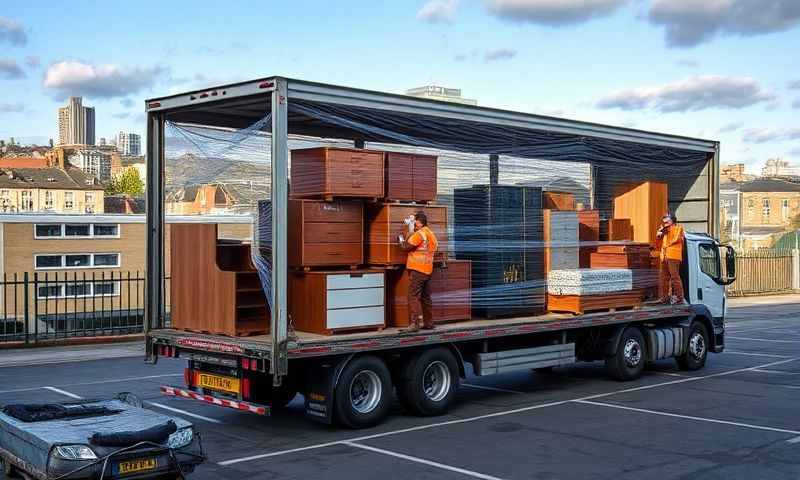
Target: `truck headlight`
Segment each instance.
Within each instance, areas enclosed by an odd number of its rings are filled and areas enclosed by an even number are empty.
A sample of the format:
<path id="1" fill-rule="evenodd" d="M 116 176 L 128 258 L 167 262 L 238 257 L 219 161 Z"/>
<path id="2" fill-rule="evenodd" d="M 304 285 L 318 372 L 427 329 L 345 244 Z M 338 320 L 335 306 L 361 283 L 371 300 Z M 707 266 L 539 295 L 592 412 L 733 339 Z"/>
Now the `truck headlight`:
<path id="1" fill-rule="evenodd" d="M 56 446 L 54 452 L 57 457 L 68 460 L 94 460 L 98 458 L 91 448 L 85 445 L 62 445 L 60 446 Z"/>
<path id="2" fill-rule="evenodd" d="M 167 446 L 173 449 L 178 449 L 184 447 L 192 442 L 193 438 L 193 431 L 192 427 L 187 427 L 178 430 L 169 436 L 167 442 Z"/>

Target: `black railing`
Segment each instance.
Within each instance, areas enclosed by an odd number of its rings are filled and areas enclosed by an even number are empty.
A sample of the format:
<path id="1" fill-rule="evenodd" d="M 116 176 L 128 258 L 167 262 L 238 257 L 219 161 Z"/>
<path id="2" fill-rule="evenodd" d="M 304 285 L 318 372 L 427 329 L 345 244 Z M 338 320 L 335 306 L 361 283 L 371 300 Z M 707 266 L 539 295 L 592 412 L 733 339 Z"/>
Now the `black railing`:
<path id="1" fill-rule="evenodd" d="M 2 297 L 0 301 L 0 343 L 9 342 L 35 343 L 40 341 L 88 337 L 112 336 L 141 333 L 143 328 L 145 297 L 145 272 L 74 272 L 44 272 L 4 274 L 0 286 Z M 165 278 L 165 289 L 167 296 L 167 312 L 169 312 L 169 278 Z"/>

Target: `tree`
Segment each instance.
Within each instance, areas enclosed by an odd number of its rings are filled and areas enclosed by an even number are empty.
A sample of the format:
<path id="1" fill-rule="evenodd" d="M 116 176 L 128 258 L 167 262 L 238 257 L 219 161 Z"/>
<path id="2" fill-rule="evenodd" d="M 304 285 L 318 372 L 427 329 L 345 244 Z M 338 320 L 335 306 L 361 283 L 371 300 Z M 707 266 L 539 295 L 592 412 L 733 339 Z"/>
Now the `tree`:
<path id="1" fill-rule="evenodd" d="M 104 192 L 108 195 L 119 194 L 126 194 L 132 196 L 137 196 L 143 194 L 145 186 L 136 168 L 128 168 L 119 175 L 115 176 L 107 186 Z"/>

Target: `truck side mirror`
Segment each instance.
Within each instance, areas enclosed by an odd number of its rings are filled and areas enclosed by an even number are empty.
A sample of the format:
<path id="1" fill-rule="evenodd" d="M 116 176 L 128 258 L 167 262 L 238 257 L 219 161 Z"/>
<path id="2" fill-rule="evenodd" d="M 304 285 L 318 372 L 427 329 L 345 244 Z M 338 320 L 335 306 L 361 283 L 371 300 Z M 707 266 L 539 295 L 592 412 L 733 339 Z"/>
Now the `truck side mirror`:
<path id="1" fill-rule="evenodd" d="M 720 246 L 720 250 L 725 249 L 725 278 L 723 278 L 721 283 L 724 285 L 729 285 L 735 282 L 736 278 L 736 256 L 735 251 L 732 246 L 727 245 L 723 245 L 725 246 Z"/>

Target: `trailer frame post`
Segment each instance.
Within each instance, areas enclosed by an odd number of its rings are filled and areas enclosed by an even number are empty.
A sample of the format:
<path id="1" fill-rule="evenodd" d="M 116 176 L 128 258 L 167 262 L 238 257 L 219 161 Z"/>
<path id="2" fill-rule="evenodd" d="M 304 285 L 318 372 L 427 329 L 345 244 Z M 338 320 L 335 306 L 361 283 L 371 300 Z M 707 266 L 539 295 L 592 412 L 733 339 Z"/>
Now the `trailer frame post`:
<path id="1" fill-rule="evenodd" d="M 288 372 L 287 345 L 288 340 L 287 303 L 288 280 L 287 275 L 288 264 L 287 259 L 288 159 L 288 116 L 287 79 L 275 77 L 275 87 L 271 95 L 272 130 L 271 147 L 272 243 L 272 309 L 270 321 L 272 344 L 270 368 L 275 386 L 280 386 L 282 379 Z"/>
<path id="2" fill-rule="evenodd" d="M 143 331 L 145 336 L 146 356 L 146 361 L 153 362 L 155 358 L 151 343 L 147 338 L 148 332 L 154 327 L 162 326 L 165 318 L 164 293 L 164 214 L 163 198 L 164 172 L 164 130 L 165 118 L 163 113 L 155 112 L 147 114 L 147 156 L 146 191 L 147 259 L 145 281 L 145 312 L 143 320 Z"/>

